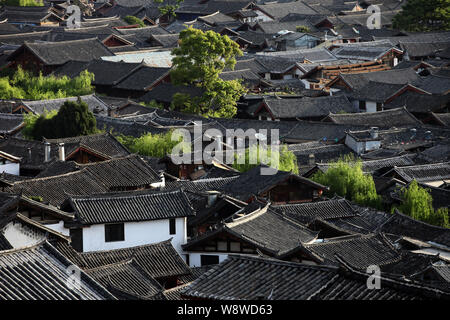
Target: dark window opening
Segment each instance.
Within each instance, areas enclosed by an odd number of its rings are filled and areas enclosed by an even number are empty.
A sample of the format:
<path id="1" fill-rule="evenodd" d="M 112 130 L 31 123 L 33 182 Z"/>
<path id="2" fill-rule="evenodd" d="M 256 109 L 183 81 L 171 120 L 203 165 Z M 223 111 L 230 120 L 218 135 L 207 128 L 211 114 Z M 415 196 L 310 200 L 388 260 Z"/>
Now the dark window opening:
<path id="1" fill-rule="evenodd" d="M 169 220 L 169 231 L 170 235 L 172 235 L 176 234 L 176 222 L 175 218 L 173 218 Z"/>
<path id="2" fill-rule="evenodd" d="M 366 111 L 366 105 L 365 101 L 359 101 L 359 110 L 362 111 Z"/>
<path id="3" fill-rule="evenodd" d="M 80 228 L 78 229 L 70 229 L 69 234 L 71 238 L 71 245 L 75 250 L 79 252 L 83 252 L 83 236 L 82 229 Z"/>
<path id="4" fill-rule="evenodd" d="M 201 266 L 216 264 L 219 264 L 219 256 L 215 255 L 201 255 Z"/>
<path id="5" fill-rule="evenodd" d="M 105 242 L 124 241 L 124 226 L 123 222 L 118 224 L 109 224 L 105 225 Z"/>

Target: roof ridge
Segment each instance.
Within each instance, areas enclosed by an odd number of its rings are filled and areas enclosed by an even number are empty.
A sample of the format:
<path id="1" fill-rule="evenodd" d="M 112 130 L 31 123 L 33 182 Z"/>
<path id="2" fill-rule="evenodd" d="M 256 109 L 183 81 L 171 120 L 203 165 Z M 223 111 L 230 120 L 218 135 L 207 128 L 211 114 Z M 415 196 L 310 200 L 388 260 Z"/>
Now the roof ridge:
<path id="1" fill-rule="evenodd" d="M 311 265 L 297 262 L 280 260 L 273 258 L 267 258 L 256 256 L 243 255 L 233 254 L 229 254 L 227 259 L 234 259 L 232 260 L 241 259 L 257 261 L 263 263 L 270 263 L 280 265 L 284 265 L 294 267 L 301 267 L 307 269 L 319 269 L 332 270 L 336 270 L 339 268 L 338 267 L 331 265 Z"/>
<path id="2" fill-rule="evenodd" d="M 172 238 L 169 239 L 154 243 L 139 245 L 130 247 L 113 249 L 105 250 L 101 250 L 89 251 L 80 253 L 83 257 L 83 255 L 87 255 L 97 253 L 103 254 L 109 252 L 116 252 L 120 250 L 131 250 L 140 248 L 153 247 L 161 247 L 171 245 L 171 242 Z"/>
<path id="3" fill-rule="evenodd" d="M 18 252 L 31 250 L 36 249 L 39 247 L 45 246 L 44 245 L 46 241 L 47 243 L 47 240 L 44 236 L 43 239 L 39 240 L 38 242 L 31 245 L 15 248 L 10 249 L 1 251 L 1 255 L 13 254 Z"/>

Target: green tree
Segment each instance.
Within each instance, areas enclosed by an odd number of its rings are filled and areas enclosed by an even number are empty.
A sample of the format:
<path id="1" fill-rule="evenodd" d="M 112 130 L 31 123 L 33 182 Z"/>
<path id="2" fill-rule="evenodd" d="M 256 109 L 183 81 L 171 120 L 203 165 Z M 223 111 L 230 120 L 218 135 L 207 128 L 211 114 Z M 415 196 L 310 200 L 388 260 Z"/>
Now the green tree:
<path id="1" fill-rule="evenodd" d="M 37 121 L 40 117 L 46 120 L 50 119 L 57 115 L 58 111 L 57 110 L 47 111 L 45 108 L 44 111 L 42 115 L 34 114 L 32 113 L 28 113 L 24 115 L 24 122 L 25 126 L 23 127 L 22 132 L 23 136 L 28 139 L 34 139 L 34 130 Z"/>
<path id="2" fill-rule="evenodd" d="M 177 140 L 172 140 L 172 130 L 168 132 L 163 134 L 154 134 L 148 133 L 143 135 L 138 138 L 133 138 L 135 137 L 121 135 L 117 137 L 118 141 L 124 145 L 132 152 L 138 153 L 142 155 L 156 157 L 160 158 L 172 153 L 173 148 L 182 141 L 182 137 Z M 186 143 L 183 143 L 182 148 L 184 152 L 190 152 L 190 145 Z"/>
<path id="3" fill-rule="evenodd" d="M 311 31 L 309 27 L 302 25 L 298 25 L 300 26 L 296 26 L 296 31 L 299 32 L 303 33 L 307 33 Z"/>
<path id="4" fill-rule="evenodd" d="M 296 174 L 299 173 L 296 156 L 290 151 L 288 149 L 286 145 L 284 145 L 277 151 L 278 155 L 273 158 L 277 161 L 278 159 L 278 165 L 275 163 L 271 163 L 270 161 L 272 154 L 270 146 L 267 149 L 267 158 L 269 161 L 268 165 L 282 171 L 290 171 Z M 245 172 L 255 167 L 262 162 L 261 148 L 257 145 L 246 149 L 244 155 L 236 154 L 234 162 L 232 167 L 241 172 Z M 255 159 L 256 161 L 251 160 Z"/>
<path id="5" fill-rule="evenodd" d="M 403 213 L 410 216 L 415 219 L 431 224 L 448 228 L 450 228 L 448 216 L 448 208 L 440 208 L 435 211 L 432 205 L 433 199 L 428 190 L 419 186 L 416 180 L 413 180 L 408 187 L 404 187 L 400 190 L 400 194 L 402 202 L 401 206 L 394 206 L 392 210 L 397 209 Z"/>
<path id="6" fill-rule="evenodd" d="M 14 98 L 18 99 L 41 100 L 60 98 L 85 95 L 92 93 L 94 89 L 92 82 L 94 79 L 94 74 L 85 70 L 78 76 L 72 79 L 65 76 L 61 77 L 49 76 L 44 77 L 41 72 L 38 76 L 33 76 L 30 72 L 23 70 L 20 66 L 11 76 L 7 76 L 0 78 L 0 99 L 10 99 Z"/>
<path id="7" fill-rule="evenodd" d="M 44 114 L 40 116 L 35 120 L 29 120 L 29 124 L 32 127 L 25 130 L 33 139 L 40 140 L 43 138 L 57 138 L 72 137 L 97 133 L 96 122 L 95 116 L 93 114 L 88 108 L 87 104 L 79 99 L 77 102 L 67 101 L 62 105 L 56 115 L 48 114 Z"/>
<path id="8" fill-rule="evenodd" d="M 134 16 L 129 15 L 124 17 L 124 21 L 128 23 L 130 25 L 138 25 L 140 27 L 145 27 L 145 23 L 140 19 Z"/>
<path id="9" fill-rule="evenodd" d="M 12 6 L 23 6 L 21 7 L 30 6 L 44 6 L 43 0 L 2 0 L 0 3 L 1 5 Z"/>
<path id="10" fill-rule="evenodd" d="M 353 160 L 346 158 L 333 163 L 326 172 L 319 171 L 313 175 L 312 180 L 329 187 L 330 189 L 328 195 L 332 196 L 336 194 L 361 205 L 368 206 L 379 209 L 382 207 L 381 198 L 376 192 L 375 184 L 371 175 L 369 174 L 365 174 L 362 170 L 362 162 Z"/>
<path id="11" fill-rule="evenodd" d="M 209 117 L 231 117 L 235 115 L 237 110 L 236 107 L 237 100 L 247 91 L 240 81 L 234 80 L 226 81 L 218 77 L 225 67 L 233 69 L 236 63 L 236 56 L 242 55 L 242 51 L 239 48 L 238 44 L 225 35 L 223 36 L 211 30 L 204 32 L 200 30 L 190 27 L 180 32 L 180 46 L 172 51 L 173 57 L 173 67 L 170 74 L 172 82 L 176 85 L 192 85 L 200 87 L 204 89 L 204 94 L 200 97 L 191 97 L 185 94 L 174 97 L 174 105 L 178 106 L 182 111 L 199 114 Z"/>
<path id="12" fill-rule="evenodd" d="M 163 104 L 156 102 L 158 101 L 152 100 L 149 102 L 139 102 L 140 105 L 152 108 L 163 109 L 164 109 L 164 108 Z"/>
<path id="13" fill-rule="evenodd" d="M 413 32 L 433 31 L 442 30 L 450 30 L 450 0 L 409 0 L 399 13 L 393 18 L 393 27 L 397 29 Z"/>
<path id="14" fill-rule="evenodd" d="M 180 6 L 180 4 L 185 1 L 183 0 L 174 0 L 176 1 L 170 0 L 154 0 L 154 3 L 158 4 L 158 8 L 161 14 L 163 15 L 167 15 L 169 18 L 169 20 L 174 18 L 175 16 L 176 18 L 176 11 Z"/>

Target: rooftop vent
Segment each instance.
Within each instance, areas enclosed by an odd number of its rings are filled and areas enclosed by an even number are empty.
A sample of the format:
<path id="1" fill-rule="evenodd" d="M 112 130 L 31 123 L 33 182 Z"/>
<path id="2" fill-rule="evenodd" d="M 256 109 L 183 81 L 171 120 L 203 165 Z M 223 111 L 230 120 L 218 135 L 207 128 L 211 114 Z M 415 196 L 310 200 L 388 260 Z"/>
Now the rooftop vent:
<path id="1" fill-rule="evenodd" d="M 377 139 L 378 137 L 378 131 L 379 131 L 378 127 L 371 127 L 370 130 L 370 135 L 372 139 Z"/>
<path id="2" fill-rule="evenodd" d="M 44 145 L 44 162 L 49 162 L 50 160 L 50 158 L 51 146 L 49 142 L 45 142 Z"/>

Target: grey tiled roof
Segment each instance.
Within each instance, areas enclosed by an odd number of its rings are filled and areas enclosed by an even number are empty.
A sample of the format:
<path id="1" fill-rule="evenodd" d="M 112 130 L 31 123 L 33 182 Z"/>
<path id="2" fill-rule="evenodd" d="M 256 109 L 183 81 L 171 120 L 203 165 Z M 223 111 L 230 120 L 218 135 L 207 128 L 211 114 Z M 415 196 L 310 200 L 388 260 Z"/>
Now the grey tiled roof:
<path id="1" fill-rule="evenodd" d="M 91 39 L 57 42 L 34 42 L 36 43 L 25 42 L 22 48 L 26 48 L 32 52 L 47 65 L 61 65 L 71 60 L 80 61 L 88 61 L 105 56 L 111 56 L 114 54 L 96 38 Z M 21 53 L 22 47 L 13 52 L 8 59 L 12 60 L 15 56 L 15 55 Z"/>
<path id="2" fill-rule="evenodd" d="M 339 114 L 331 114 L 327 116 L 326 120 L 328 120 L 338 124 L 350 124 L 357 123 L 361 125 L 371 126 L 375 126 L 381 128 L 385 128 L 409 126 L 419 126 L 423 124 L 415 117 L 404 108 L 397 108 L 384 111 L 370 112 L 355 113 Z"/>
<path id="3" fill-rule="evenodd" d="M 24 124 L 23 119 L 23 115 L 16 115 L 4 113 L 0 113 L 0 133 L 12 133 L 20 129 Z"/>
<path id="4" fill-rule="evenodd" d="M 342 271 L 337 268 L 329 266 L 315 266 L 262 258 L 230 255 L 224 262 L 212 268 L 195 281 L 180 290 L 181 296 L 196 299 L 231 300 L 254 300 L 259 299 L 272 300 L 418 300 L 441 297 L 447 300 L 449 295 L 440 290 L 427 287 L 420 283 L 414 283 L 386 278 L 382 273 L 382 286 L 380 290 L 372 290 L 367 288 L 367 274 L 353 269 L 347 266 L 342 267 Z"/>
<path id="5" fill-rule="evenodd" d="M 112 62 L 99 59 L 97 60 L 93 60 L 87 63 L 75 61 L 71 61 L 58 68 L 54 73 L 56 75 L 61 76 L 65 75 L 69 77 L 74 77 L 79 75 L 84 69 L 94 74 L 94 78 L 93 85 L 115 85 L 125 77 L 137 69 L 142 64 L 137 63 Z"/>
<path id="6" fill-rule="evenodd" d="M 349 101 L 345 96 L 341 95 L 342 96 L 333 96 L 317 97 L 313 98 L 305 97 L 297 99 L 264 99 L 264 103 L 268 106 L 270 112 L 276 119 L 289 118 L 325 117 L 331 113 L 338 113 L 342 111 L 351 113 L 358 111 Z"/>
<path id="7" fill-rule="evenodd" d="M 357 211 L 349 204 L 347 200 L 343 199 L 333 199 L 329 200 L 307 203 L 295 204 L 277 205 L 273 207 L 282 211 L 288 216 L 296 221 L 298 216 L 311 218 L 313 219 L 318 218 L 326 220 L 329 219 L 351 217 L 357 215 Z"/>
<path id="8" fill-rule="evenodd" d="M 78 97 L 70 97 L 66 98 L 61 98 L 46 100 L 41 100 L 31 101 L 23 100 L 21 104 L 28 108 L 32 112 L 36 114 L 41 114 L 46 111 L 59 110 L 63 104 L 67 101 L 76 102 L 78 99 Z M 91 112 L 100 113 L 104 115 L 107 115 L 109 107 L 94 94 L 80 96 L 79 98 L 88 105 L 88 108 Z"/>
<path id="9" fill-rule="evenodd" d="M 21 249 L 0 252 L 0 299 L 5 300 L 43 300 L 47 299 L 54 300 L 60 299 L 67 300 L 109 300 L 114 298 L 105 288 L 90 278 L 82 270 L 80 274 L 81 276 L 80 286 L 66 286 L 70 279 L 67 269 L 72 263 L 65 258 L 51 245 L 47 242 L 43 242 L 34 246 Z"/>
<path id="10" fill-rule="evenodd" d="M 306 299 L 320 288 L 330 281 L 335 275 L 335 269 L 327 267 L 310 266 L 275 260 L 250 257 L 229 255 L 227 259 L 219 265 L 215 266 L 181 291 L 182 296 L 220 300 L 253 300 L 261 298 L 275 300 L 295 300 Z M 311 285 L 305 285 L 307 281 Z"/>
<path id="11" fill-rule="evenodd" d="M 132 259 L 131 260 L 103 266 L 97 268 L 86 270 L 87 274 L 100 283 L 119 298 L 121 298 L 121 294 L 125 295 L 130 294 L 138 297 L 142 299 L 150 299 L 160 294 L 163 290 L 160 284 L 150 276 Z"/>
<path id="12" fill-rule="evenodd" d="M 70 197 L 69 201 L 78 221 L 83 224 L 94 224 L 139 221 L 143 221 L 165 219 L 191 216 L 195 214 L 187 196 L 182 190 L 172 191 L 147 191 L 127 192 L 100 194 L 92 194 L 85 196 Z"/>
<path id="13" fill-rule="evenodd" d="M 126 261 L 133 259 L 147 274 L 156 279 L 163 279 L 169 277 L 187 275 L 191 274 L 190 268 L 186 264 L 177 252 L 173 247 L 170 240 L 167 240 L 162 242 L 151 244 L 120 249 L 105 251 L 86 252 L 81 254 L 87 265 L 87 269 L 91 269 Z"/>
<path id="14" fill-rule="evenodd" d="M 441 181 L 445 180 L 450 179 L 450 162 L 444 162 L 440 163 L 435 163 L 422 165 L 412 166 L 408 166 L 396 167 L 389 172 L 385 175 L 390 175 L 394 172 L 402 178 L 407 182 L 414 180 L 421 182 Z"/>
<path id="15" fill-rule="evenodd" d="M 16 183 L 11 187 L 9 187 L 9 191 L 17 193 L 21 192 L 26 196 L 42 196 L 44 201 L 56 206 L 60 206 L 64 200 L 68 198 L 68 195 L 86 195 L 94 193 L 103 193 L 126 188 L 142 188 L 156 182 L 160 182 L 160 178 L 153 169 L 137 156 L 132 156 L 107 161 L 85 165 L 81 165 L 81 170 L 61 175 L 35 179 L 31 179 Z"/>
<path id="16" fill-rule="evenodd" d="M 313 189 L 328 189 L 324 186 L 306 178 L 296 175 L 290 172 L 282 171 L 278 170 L 275 174 L 269 175 L 265 175 L 261 173 L 262 169 L 268 166 L 259 165 L 243 173 L 223 188 L 223 192 L 234 197 L 241 200 L 246 201 L 253 196 L 258 196 L 265 192 L 274 186 L 287 180 L 292 177 L 297 183 L 305 185 Z"/>
<path id="17" fill-rule="evenodd" d="M 430 241 L 450 247 L 450 233 L 448 228 L 434 226 L 412 218 L 399 212 L 395 212 L 389 219 L 380 226 L 379 230 L 385 233 L 388 233 L 400 236 L 404 236 L 424 241 Z"/>
<path id="18" fill-rule="evenodd" d="M 331 263 L 336 260 L 335 255 L 337 255 L 350 265 L 358 269 L 364 270 L 371 265 L 376 265 L 380 266 L 400 259 L 400 254 L 385 238 L 378 234 L 370 234 L 366 235 L 355 235 L 329 239 L 330 240 L 324 242 L 305 245 L 305 248 L 325 261 Z"/>

